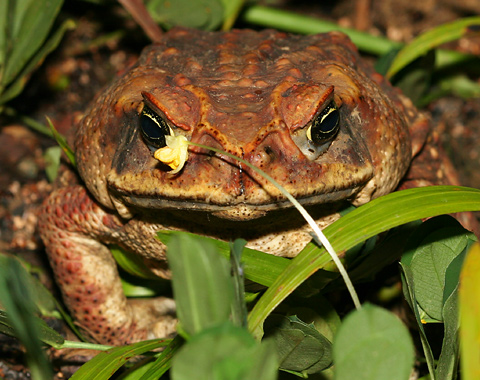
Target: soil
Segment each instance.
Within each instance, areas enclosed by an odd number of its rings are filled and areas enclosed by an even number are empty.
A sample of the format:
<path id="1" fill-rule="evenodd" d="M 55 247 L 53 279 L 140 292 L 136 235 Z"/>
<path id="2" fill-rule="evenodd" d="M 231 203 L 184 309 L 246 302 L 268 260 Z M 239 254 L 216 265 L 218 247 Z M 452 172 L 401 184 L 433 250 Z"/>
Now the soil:
<path id="1" fill-rule="evenodd" d="M 7 105 L 23 115 L 45 124 L 45 116 L 49 117 L 60 132 L 67 134 L 89 102 L 99 90 L 132 64 L 148 41 L 140 29 L 121 8 L 113 3 L 101 6 L 88 2 L 66 2 L 59 19 L 72 18 L 77 24 L 76 29 L 66 34 L 61 44 L 46 60 L 30 79 L 23 93 Z M 51 139 L 32 130 L 18 117 L 7 117 L 3 114 L 0 118 L 0 226 L 0 252 L 17 255 L 44 269 L 46 285 L 55 292 L 41 242 L 36 232 L 37 208 L 53 187 L 45 173 L 46 164 L 44 154 L 48 148 L 57 145 Z M 375 35 L 382 35 L 396 41 L 408 42 L 420 33 L 433 27 L 463 17 L 480 14 L 480 2 L 476 0 L 428 0 L 421 2 L 413 0 L 341 0 L 325 4 L 325 2 L 295 1 L 279 1 L 277 5 L 289 10 L 334 21 L 344 26 L 357 28 Z M 457 96 L 449 95 L 435 101 L 426 108 L 442 135 L 444 145 L 459 172 L 462 184 L 480 189 L 480 174 L 478 170 L 480 159 L 480 98 L 463 99 Z M 0 378 L 11 379 L 29 378 L 29 374 L 22 363 L 22 347 L 14 340 L 0 334 Z M 67 356 L 49 351 L 56 359 L 56 379 L 67 378 L 83 359 L 81 351 Z M 480 38 L 478 37 L 464 38 L 448 47 L 475 54 L 480 54 Z M 478 71 L 473 78 L 478 82 Z M 63 327 L 57 327 L 64 333 Z"/>

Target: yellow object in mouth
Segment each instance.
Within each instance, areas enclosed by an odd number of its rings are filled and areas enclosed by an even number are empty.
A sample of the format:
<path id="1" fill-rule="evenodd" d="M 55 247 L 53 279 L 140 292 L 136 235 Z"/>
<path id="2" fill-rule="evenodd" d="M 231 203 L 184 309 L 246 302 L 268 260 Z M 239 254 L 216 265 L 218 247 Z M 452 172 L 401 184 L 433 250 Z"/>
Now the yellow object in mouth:
<path id="1" fill-rule="evenodd" d="M 185 136 L 181 135 L 175 136 L 168 135 L 164 137 L 166 141 L 166 146 L 155 151 L 154 157 L 158 160 L 172 168 L 171 174 L 175 174 L 180 172 L 188 158 L 188 141 Z"/>

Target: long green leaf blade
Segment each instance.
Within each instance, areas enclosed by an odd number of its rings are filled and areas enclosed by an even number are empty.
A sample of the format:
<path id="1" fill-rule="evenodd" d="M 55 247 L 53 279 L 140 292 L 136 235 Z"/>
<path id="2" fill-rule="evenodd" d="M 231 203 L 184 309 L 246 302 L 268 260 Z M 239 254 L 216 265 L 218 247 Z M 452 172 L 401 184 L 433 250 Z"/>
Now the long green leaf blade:
<path id="1" fill-rule="evenodd" d="M 469 251 L 465 260 L 461 274 L 459 294 L 460 324 L 461 366 L 463 380 L 475 380 L 480 378 L 480 347 L 478 338 L 480 334 L 480 244 L 476 243 Z"/>
<path id="2" fill-rule="evenodd" d="M 392 64 L 387 74 L 387 77 L 392 77 L 407 65 L 430 50 L 443 44 L 460 38 L 467 33 L 469 27 L 480 25 L 480 17 L 470 17 L 441 25 L 435 28 L 430 29 L 418 37 L 402 49 L 398 54 Z"/>
<path id="3" fill-rule="evenodd" d="M 0 4 L 0 94 L 2 87 L 2 80 L 5 62 L 6 57 L 7 45 L 7 31 L 8 15 L 8 11 L 9 1 L 1 1 Z"/>
<path id="4" fill-rule="evenodd" d="M 252 281 L 265 286 L 270 286 L 282 271 L 288 266 L 290 261 L 289 259 L 276 256 L 248 248 L 244 248 L 242 252 L 242 263 L 246 278 Z M 185 234 L 193 236 L 197 239 L 203 240 L 215 246 L 217 252 L 218 252 L 228 259 L 230 256 L 230 246 L 228 242 L 222 241 L 204 236 L 200 236 L 183 232 L 166 230 L 158 232 L 158 238 L 167 246 L 172 237 L 179 234 Z"/>
<path id="5" fill-rule="evenodd" d="M 433 186 L 399 191 L 374 200 L 356 209 L 325 229 L 325 234 L 337 252 L 344 252 L 369 238 L 399 225 L 420 219 L 448 213 L 480 210 L 480 190 L 470 188 L 453 186 Z M 309 244 L 290 264 L 279 276 L 276 280 L 260 299 L 249 316 L 249 327 L 256 337 L 262 337 L 262 323 L 275 307 L 280 303 L 304 281 L 319 269 L 325 267 L 331 260 L 323 248 L 317 250 Z"/>
<path id="6" fill-rule="evenodd" d="M 209 327 L 229 320 L 233 298 L 233 286 L 228 261 L 217 254 L 214 246 L 205 241 L 186 234 L 178 234 L 173 237 L 167 249 L 167 257 L 172 273 L 172 287 L 177 306 L 177 315 L 182 328 L 188 335 L 193 335 Z"/>
<path id="7" fill-rule="evenodd" d="M 66 31 L 75 28 L 75 23 L 71 20 L 66 20 L 36 52 L 26 65 L 20 68 L 21 70 L 15 78 L 12 78 L 13 82 L 9 83 L 4 93 L 0 97 L 0 104 L 4 103 L 18 95 L 23 89 L 31 72 L 36 68 L 47 55 L 57 47 Z"/>
<path id="8" fill-rule="evenodd" d="M 58 337 L 57 333 L 46 326 L 44 322 L 35 317 L 36 309 L 32 299 L 32 285 L 28 280 L 28 275 L 18 260 L 12 257 L 2 257 L 2 264 L 0 267 L 0 303 L 5 309 L 7 313 L 2 315 L 1 322 L 7 329 L 6 331 L 3 327 L 2 331 L 8 333 L 14 332 L 14 334 L 22 343 L 25 347 L 27 364 L 32 374 L 33 378 L 41 380 L 47 380 L 52 377 L 52 372 L 51 367 L 43 351 L 39 337 L 42 336 L 53 343 L 62 341 L 63 337 Z"/>
<path id="9" fill-rule="evenodd" d="M 181 346 L 183 341 L 181 337 L 177 335 L 170 343 L 152 365 L 142 376 L 139 380 L 156 380 L 160 378 L 171 366 L 171 361 Z"/>
<path id="10" fill-rule="evenodd" d="M 410 306 L 414 314 L 417 324 L 421 342 L 424 353 L 427 366 L 432 380 L 437 380 L 435 376 L 435 361 L 432 350 L 428 341 L 422 322 L 417 305 L 415 297 L 415 293 L 413 277 L 409 266 L 403 263 L 403 257 L 400 265 L 402 280 L 402 286 L 406 300 Z"/>
<path id="11" fill-rule="evenodd" d="M 45 39 L 64 0 L 41 0 L 29 2 L 27 5 L 23 0 L 24 7 L 21 7 L 17 4 L 13 21 L 19 24 L 15 27 L 12 44 L 12 50 L 8 56 L 5 69 L 4 76 L 1 80 L 5 83 L 10 83 L 42 44 Z"/>
<path id="12" fill-rule="evenodd" d="M 144 341 L 125 346 L 117 347 L 104 352 L 102 352 L 86 363 L 70 378 L 73 380 L 103 380 L 110 379 L 113 374 L 131 358 L 159 348 L 165 346 L 167 341 L 160 339 L 156 339 L 154 340 Z"/>

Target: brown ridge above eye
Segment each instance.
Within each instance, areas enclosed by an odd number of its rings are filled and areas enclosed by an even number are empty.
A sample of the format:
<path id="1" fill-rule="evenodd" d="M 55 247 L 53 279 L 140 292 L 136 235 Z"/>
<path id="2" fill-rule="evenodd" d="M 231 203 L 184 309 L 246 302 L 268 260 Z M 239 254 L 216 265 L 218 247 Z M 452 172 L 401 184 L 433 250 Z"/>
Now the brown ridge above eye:
<path id="1" fill-rule="evenodd" d="M 339 129 L 340 124 L 339 123 L 340 115 L 337 107 L 334 102 L 330 102 L 320 114 L 316 116 L 312 123 L 307 130 L 306 133 L 308 139 L 315 144 L 321 144 L 330 139 L 334 137 L 337 133 Z"/>
<path id="2" fill-rule="evenodd" d="M 155 148 L 162 148 L 166 146 L 165 135 L 173 135 L 173 131 L 163 118 L 156 113 L 147 106 L 145 105 L 140 116 L 140 125 L 143 137 L 149 146 Z"/>

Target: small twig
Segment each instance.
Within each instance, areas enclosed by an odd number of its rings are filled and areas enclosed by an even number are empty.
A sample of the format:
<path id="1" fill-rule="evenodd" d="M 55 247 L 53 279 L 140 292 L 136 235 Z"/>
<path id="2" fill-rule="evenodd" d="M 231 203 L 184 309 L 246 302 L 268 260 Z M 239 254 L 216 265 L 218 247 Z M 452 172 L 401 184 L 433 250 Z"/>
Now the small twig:
<path id="1" fill-rule="evenodd" d="M 354 21 L 355 29 L 363 31 L 367 31 L 371 26 L 371 14 L 370 10 L 371 2 L 370 0 L 356 0 L 355 7 L 355 14 Z"/>
<path id="2" fill-rule="evenodd" d="M 118 0 L 126 10 L 130 13 L 133 18 L 139 25 L 144 31 L 147 36 L 154 42 L 159 42 L 161 38 L 163 33 L 159 26 L 155 22 L 147 10 L 142 0 Z"/>

